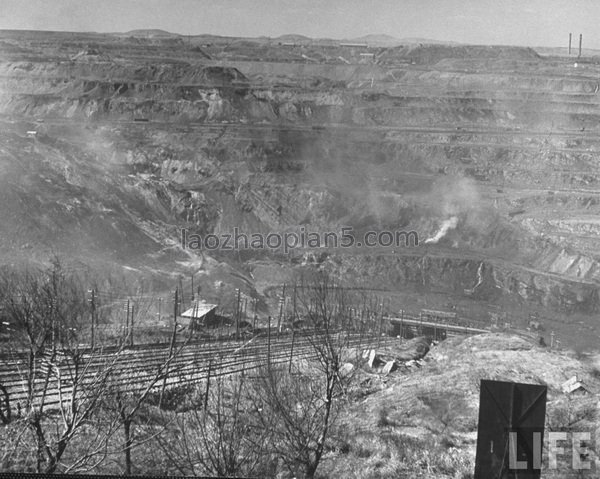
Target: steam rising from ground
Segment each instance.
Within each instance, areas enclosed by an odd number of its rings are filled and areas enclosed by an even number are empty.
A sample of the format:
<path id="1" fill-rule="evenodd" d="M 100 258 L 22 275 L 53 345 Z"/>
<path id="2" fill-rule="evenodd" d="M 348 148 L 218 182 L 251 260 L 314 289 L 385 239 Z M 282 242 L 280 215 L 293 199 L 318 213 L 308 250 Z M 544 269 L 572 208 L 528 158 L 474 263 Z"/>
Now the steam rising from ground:
<path id="1" fill-rule="evenodd" d="M 411 152 L 387 147 L 380 150 L 357 147 L 350 148 L 327 137 L 309 142 L 301 142 L 299 148 L 301 156 L 306 159 L 303 182 L 315 191 L 326 190 L 329 194 L 303 210 L 308 222 L 322 226 L 328 222 L 339 222 L 356 228 L 392 228 L 417 231 L 429 244 L 438 242 L 454 229 L 476 230 L 487 221 L 476 181 L 458 174 L 436 175 L 434 167 L 424 158 L 413 157 Z"/>
<path id="2" fill-rule="evenodd" d="M 459 176 L 446 176 L 436 181 L 432 186 L 430 194 L 430 202 L 433 202 L 438 214 L 446 218 L 462 214 L 473 213 L 480 209 L 481 203 L 480 195 L 474 180 Z"/>
<path id="3" fill-rule="evenodd" d="M 427 244 L 432 243 L 430 244 L 435 244 L 446 235 L 448 231 L 457 227 L 458 223 L 458 217 L 454 216 L 446 220 L 444 220 L 440 228 L 436 234 L 432 237 L 428 238 L 425 242 Z"/>
<path id="4" fill-rule="evenodd" d="M 425 244 L 436 244 L 449 233 L 448 232 L 458 227 L 460 218 L 472 226 L 478 222 L 478 218 L 481 207 L 481 199 L 475 182 L 468 178 L 457 176 L 447 176 L 438 180 L 433 184 L 430 192 L 426 200 L 430 207 L 432 216 L 441 217 L 441 225 L 434 235 L 425 240 Z"/>

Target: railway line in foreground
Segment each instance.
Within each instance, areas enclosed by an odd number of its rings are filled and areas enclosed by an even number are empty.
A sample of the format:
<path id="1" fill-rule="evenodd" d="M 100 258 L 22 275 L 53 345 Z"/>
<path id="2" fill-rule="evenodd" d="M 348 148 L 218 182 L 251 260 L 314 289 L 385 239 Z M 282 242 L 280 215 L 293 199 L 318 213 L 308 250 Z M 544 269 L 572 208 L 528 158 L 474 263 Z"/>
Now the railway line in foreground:
<path id="1" fill-rule="evenodd" d="M 74 354 L 48 353 L 37 356 L 31 364 L 27 354 L 17 352 L 0 354 L 0 385 L 5 388 L 11 410 L 18 409 L 29 402 L 44 404 L 45 409 L 57 409 L 60 403 L 71 400 L 75 388 L 79 394 L 92 394 L 101 387 L 108 387 L 123 393 L 140 394 L 148 389 L 152 392 L 189 386 L 217 377 L 258 369 L 268 364 L 290 363 L 295 360 L 316 358 L 318 351 L 315 346 L 322 344 L 326 337 L 351 348 L 368 349 L 389 344 L 398 339 L 382 335 L 380 326 L 379 333 L 339 331 L 334 332 L 296 331 L 291 333 L 266 335 L 261 334 L 242 340 L 198 340 L 174 343 L 140 344 L 133 346 L 111 346 L 93 349 L 83 347 Z M 404 314 L 400 317 L 387 316 L 382 318 L 398 331 L 400 336 L 426 335 L 438 340 L 444 339 L 449 336 L 482 334 L 489 331 L 469 324 L 454 324 L 449 321 L 437 321 Z"/>
<path id="2" fill-rule="evenodd" d="M 281 364 L 304 358 L 308 359 L 317 357 L 316 344 L 324 339 L 325 334 L 298 332 L 297 334 L 268 338 L 261 335 L 242 341 L 178 343 L 171 351 L 170 344 L 146 345 L 106 351 L 101 349 L 80 351 L 77 361 L 70 356 L 58 353 L 52 357 L 47 354 L 37 357 L 33 364 L 33 375 L 29 371 L 28 358 L 22 354 L 2 355 L 0 363 L 0 384 L 6 389 L 12 411 L 27 403 L 30 396 L 36 404 L 43 401 L 45 409 L 57 408 L 60 403 L 72 399 L 74 387 L 82 394 L 93 394 L 104 374 L 108 374 L 106 381 L 107 386 L 123 393 L 141 393 L 147 389 L 157 392 L 163 388 L 176 388 L 195 384 L 211 378 L 257 369 L 268 364 Z M 356 333 L 336 332 L 334 338 L 354 348 L 368 348 L 392 342 L 394 338 Z"/>

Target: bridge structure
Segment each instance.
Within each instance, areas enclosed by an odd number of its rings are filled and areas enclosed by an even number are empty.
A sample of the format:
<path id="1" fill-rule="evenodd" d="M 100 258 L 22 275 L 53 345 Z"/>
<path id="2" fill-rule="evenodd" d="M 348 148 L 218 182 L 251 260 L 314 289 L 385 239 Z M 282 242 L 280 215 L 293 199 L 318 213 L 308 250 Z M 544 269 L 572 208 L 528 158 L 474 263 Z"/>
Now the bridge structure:
<path id="1" fill-rule="evenodd" d="M 490 332 L 490 329 L 477 328 L 467 324 L 459 324 L 450 318 L 439 320 L 432 320 L 429 315 L 420 314 L 417 316 L 410 315 L 402 311 L 399 317 L 389 316 L 385 318 L 393 326 L 393 335 L 399 335 L 403 337 L 410 337 L 422 335 L 431 337 L 436 340 L 442 340 L 452 336 L 484 334 Z"/>

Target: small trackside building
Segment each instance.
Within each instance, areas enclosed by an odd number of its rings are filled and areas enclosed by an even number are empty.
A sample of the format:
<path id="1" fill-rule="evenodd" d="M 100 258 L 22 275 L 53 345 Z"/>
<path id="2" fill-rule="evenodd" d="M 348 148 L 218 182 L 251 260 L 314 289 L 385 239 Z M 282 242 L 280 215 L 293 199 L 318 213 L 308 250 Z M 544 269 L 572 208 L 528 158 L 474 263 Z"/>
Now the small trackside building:
<path id="1" fill-rule="evenodd" d="M 181 317 L 185 319 L 184 325 L 187 322 L 192 331 L 198 329 L 202 326 L 212 323 L 215 317 L 216 309 L 218 305 L 207 303 L 203 300 L 193 301 L 192 307 L 181 314 Z"/>

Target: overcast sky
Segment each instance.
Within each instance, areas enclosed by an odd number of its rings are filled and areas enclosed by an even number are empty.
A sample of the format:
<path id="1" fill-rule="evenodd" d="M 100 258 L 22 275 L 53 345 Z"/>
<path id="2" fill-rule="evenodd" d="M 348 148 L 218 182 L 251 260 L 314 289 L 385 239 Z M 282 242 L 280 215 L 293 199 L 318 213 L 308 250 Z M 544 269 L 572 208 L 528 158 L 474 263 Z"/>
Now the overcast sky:
<path id="1" fill-rule="evenodd" d="M 579 32 L 583 34 L 584 48 L 600 48 L 600 0 L 594 0 L 0 0 L 0 29 L 30 29 L 76 31 L 123 32 L 135 29 L 156 28 L 183 34 L 197 34 L 206 33 L 234 36 L 277 36 L 290 33 L 296 33 L 314 37 L 350 38 L 372 33 L 391 35 L 398 38 L 417 37 L 481 44 L 504 44 L 534 46 L 567 46 L 569 32 L 573 32 L 574 46 L 577 46 Z"/>

